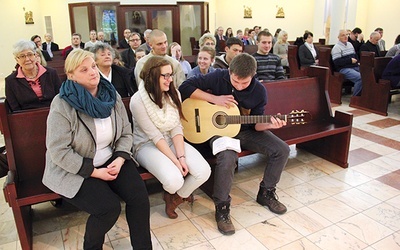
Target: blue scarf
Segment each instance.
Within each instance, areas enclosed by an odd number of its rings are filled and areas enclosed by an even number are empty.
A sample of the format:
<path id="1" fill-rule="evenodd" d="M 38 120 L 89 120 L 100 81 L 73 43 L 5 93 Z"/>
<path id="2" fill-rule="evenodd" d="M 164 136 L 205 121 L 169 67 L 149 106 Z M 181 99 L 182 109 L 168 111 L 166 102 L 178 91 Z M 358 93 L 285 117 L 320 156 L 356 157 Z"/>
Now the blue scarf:
<path id="1" fill-rule="evenodd" d="M 111 115 L 111 111 L 115 105 L 116 99 L 116 91 L 114 87 L 110 82 L 103 78 L 101 78 L 98 86 L 98 90 L 97 97 L 94 97 L 91 93 L 78 83 L 71 80 L 66 80 L 62 85 L 60 89 L 60 98 L 64 99 L 68 103 L 77 110 L 86 114 L 94 118 L 106 118 Z"/>

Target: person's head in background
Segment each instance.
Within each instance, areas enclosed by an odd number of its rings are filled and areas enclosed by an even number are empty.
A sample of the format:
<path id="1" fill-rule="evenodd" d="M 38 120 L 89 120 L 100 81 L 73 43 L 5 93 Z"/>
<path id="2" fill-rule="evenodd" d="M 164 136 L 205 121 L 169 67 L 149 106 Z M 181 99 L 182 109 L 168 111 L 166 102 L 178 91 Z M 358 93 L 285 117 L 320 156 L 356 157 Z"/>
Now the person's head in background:
<path id="1" fill-rule="evenodd" d="M 155 29 L 151 31 L 148 37 L 148 42 L 152 50 L 152 52 L 154 55 L 163 56 L 167 54 L 168 44 L 167 38 L 166 34 L 162 31 L 157 29 Z"/>
<path id="2" fill-rule="evenodd" d="M 105 36 L 104 32 L 100 31 L 97 33 L 98 40 L 102 42 L 106 42 L 105 41 L 104 38 L 105 40 Z"/>
<path id="3" fill-rule="evenodd" d="M 105 72 L 109 71 L 113 63 L 113 60 L 114 56 L 112 47 L 109 44 L 105 43 L 97 43 L 97 44 L 92 47 L 91 46 L 90 53 L 91 51 L 94 55 L 94 59 L 97 65 L 101 72 L 105 73 Z"/>
<path id="4" fill-rule="evenodd" d="M 42 53 L 41 49 L 37 48 L 35 49 L 36 53 L 37 62 L 43 66 L 47 66 L 47 62 L 44 57 Z"/>
<path id="5" fill-rule="evenodd" d="M 204 46 L 210 46 L 215 48 L 216 42 L 216 40 L 214 36 L 210 33 L 206 33 L 202 35 L 199 40 L 199 47 L 202 48 Z"/>
<path id="6" fill-rule="evenodd" d="M 169 45 L 167 54 L 172 57 L 179 61 L 184 61 L 182 50 L 180 44 L 176 43 L 178 42 L 174 42 Z"/>
<path id="7" fill-rule="evenodd" d="M 112 55 L 113 53 L 113 64 L 115 64 L 115 65 L 123 67 L 124 65 L 124 61 L 123 63 L 122 58 L 120 52 L 116 49 L 113 48 Z"/>
<path id="8" fill-rule="evenodd" d="M 278 35 L 277 42 L 280 44 L 286 44 L 288 39 L 288 33 L 286 31 L 282 30 L 281 30 Z"/>
<path id="9" fill-rule="evenodd" d="M 49 43 L 52 41 L 52 35 L 50 33 L 46 33 L 44 36 L 46 42 Z"/>
<path id="10" fill-rule="evenodd" d="M 239 39 L 243 39 L 243 32 L 240 28 L 239 31 L 238 29 L 236 33 L 237 35 L 235 36 Z"/>
<path id="11" fill-rule="evenodd" d="M 235 37 L 232 37 L 228 39 L 226 43 L 225 52 L 226 52 L 225 59 L 228 65 L 229 65 L 233 58 L 239 54 L 241 54 L 243 51 L 243 42 L 239 39 Z"/>
<path id="12" fill-rule="evenodd" d="M 41 37 L 38 35 L 34 35 L 31 37 L 31 41 L 33 41 L 37 47 L 38 48 L 42 49 L 40 48 L 42 48 L 42 44 Z"/>
<path id="13" fill-rule="evenodd" d="M 264 55 L 268 54 L 272 48 L 272 39 L 273 41 L 272 34 L 270 33 L 265 31 L 261 31 L 258 35 L 257 37 L 258 49 L 257 53 Z"/>
<path id="14" fill-rule="evenodd" d="M 228 27 L 225 33 L 225 36 L 228 38 L 233 37 L 233 33 L 232 28 Z"/>
<path id="15" fill-rule="evenodd" d="M 137 61 L 146 55 L 146 51 L 144 49 L 140 48 L 138 48 L 135 53 L 135 57 L 136 61 Z"/>
<path id="16" fill-rule="evenodd" d="M 197 63 L 201 73 L 204 74 L 208 73 L 208 71 L 214 61 L 216 54 L 216 52 L 214 48 L 209 46 L 203 46 L 200 50 L 197 57 Z"/>
<path id="17" fill-rule="evenodd" d="M 91 30 L 89 34 L 90 41 L 92 42 L 96 42 L 97 40 L 97 34 L 96 30 Z"/>

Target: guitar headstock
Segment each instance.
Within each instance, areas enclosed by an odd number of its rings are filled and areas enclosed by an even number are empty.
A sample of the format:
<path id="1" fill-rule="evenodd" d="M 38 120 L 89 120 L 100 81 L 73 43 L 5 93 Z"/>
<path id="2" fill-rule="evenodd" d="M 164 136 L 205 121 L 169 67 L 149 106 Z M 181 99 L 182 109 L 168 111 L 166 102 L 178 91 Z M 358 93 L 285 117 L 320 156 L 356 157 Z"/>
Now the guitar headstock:
<path id="1" fill-rule="evenodd" d="M 294 125 L 304 124 L 310 121 L 311 119 L 311 115 L 308 111 L 302 110 L 301 111 L 297 110 L 292 110 L 287 116 L 287 123 Z"/>

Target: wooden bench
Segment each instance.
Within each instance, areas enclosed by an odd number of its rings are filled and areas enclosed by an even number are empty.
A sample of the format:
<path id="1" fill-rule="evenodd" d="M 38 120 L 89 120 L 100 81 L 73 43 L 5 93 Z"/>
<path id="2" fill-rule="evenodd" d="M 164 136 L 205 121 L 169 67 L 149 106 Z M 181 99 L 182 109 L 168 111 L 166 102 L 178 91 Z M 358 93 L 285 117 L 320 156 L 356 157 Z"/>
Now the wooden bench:
<path id="1" fill-rule="evenodd" d="M 331 102 L 337 104 L 341 104 L 342 90 L 344 86 L 350 86 L 353 84 L 350 82 L 345 80 L 345 79 L 344 75 L 340 73 L 335 71 L 331 55 L 331 51 L 332 49 L 331 47 L 323 46 L 319 46 L 319 65 L 325 67 L 329 68 L 329 78 L 328 91 L 330 99 Z"/>
<path id="2" fill-rule="evenodd" d="M 360 72 L 362 80 L 362 87 L 363 85 L 361 96 L 352 96 L 350 102 L 349 106 L 382 115 L 387 116 L 388 103 L 390 99 L 391 93 L 391 85 L 389 80 L 385 80 L 381 79 L 382 74 L 384 69 L 391 59 L 390 57 L 375 57 L 374 52 L 368 52 L 362 51 L 360 57 Z"/>
<path id="3" fill-rule="evenodd" d="M 258 48 L 258 46 L 256 45 L 244 45 L 244 47 L 243 52 L 252 55 L 257 52 Z"/>
<path id="4" fill-rule="evenodd" d="M 47 62 L 47 66 L 56 70 L 61 82 L 65 81 L 67 77 L 66 74 L 64 70 L 65 59 L 62 57 L 61 52 L 62 51 L 54 51 L 52 60 Z"/>
<path id="5" fill-rule="evenodd" d="M 54 193 L 42 184 L 42 178 L 45 166 L 45 156 L 46 148 L 45 144 L 46 130 L 46 124 L 49 108 L 36 109 L 10 113 L 5 101 L 0 104 L 0 116 L 7 153 L 7 158 L 9 167 L 9 171 L 4 184 L 3 190 L 6 201 L 12 209 L 16 226 L 22 249 L 32 249 L 32 230 L 31 205 L 48 201 L 52 201 L 61 198 L 58 194 Z M 139 171 L 143 180 L 148 180 L 155 177 L 139 166 Z M 129 114 L 129 98 L 124 98 L 124 102 Z"/>
<path id="6" fill-rule="evenodd" d="M 282 128 L 271 131 L 285 142 L 290 145 L 296 144 L 297 148 L 305 150 L 344 168 L 348 168 L 348 158 L 353 116 L 351 114 L 340 111 L 336 111 L 334 116 L 333 116 L 329 99 L 327 84 L 329 73 L 328 68 L 316 66 L 310 66 L 308 73 L 308 77 L 290 79 L 279 81 L 263 83 L 268 92 L 268 102 L 265 109 L 265 114 L 276 114 L 278 113 L 287 114 L 294 110 L 304 110 L 309 111 L 312 117 L 309 123 L 302 125 L 288 125 Z M 201 187 L 208 195 L 212 196 L 213 181 L 213 176 Z M 211 164 L 215 164 L 215 157 L 208 153 L 206 158 Z M 239 157 L 251 154 L 254 152 L 244 150 L 239 155 Z M 203 154 L 205 146 L 201 144 L 201 151 Z"/>
<path id="7" fill-rule="evenodd" d="M 288 59 L 290 70 L 290 78 L 301 77 L 306 76 L 307 74 L 308 67 L 301 67 L 300 65 L 300 61 L 298 53 L 298 46 L 296 45 L 289 45 L 288 48 Z"/>

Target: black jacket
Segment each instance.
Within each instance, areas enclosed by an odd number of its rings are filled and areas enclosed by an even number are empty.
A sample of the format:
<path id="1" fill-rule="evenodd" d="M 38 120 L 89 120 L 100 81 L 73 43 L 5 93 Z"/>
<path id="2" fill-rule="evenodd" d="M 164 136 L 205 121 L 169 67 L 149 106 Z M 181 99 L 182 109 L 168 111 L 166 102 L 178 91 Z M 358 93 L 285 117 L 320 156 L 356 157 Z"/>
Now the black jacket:
<path id="1" fill-rule="evenodd" d="M 133 71 L 129 69 L 119 66 L 113 64 L 112 67 L 112 83 L 121 97 L 128 97 L 133 95 L 138 89 L 135 79 Z"/>
<path id="2" fill-rule="evenodd" d="M 56 70 L 50 68 L 44 67 L 48 70 L 39 78 L 43 96 L 40 101 L 37 96 L 25 78 L 17 78 L 17 70 L 8 76 L 5 80 L 5 85 L 6 99 L 12 111 L 45 107 L 49 107 L 54 97 L 59 93 L 59 89 L 61 85 L 61 81 L 57 74 Z"/>

